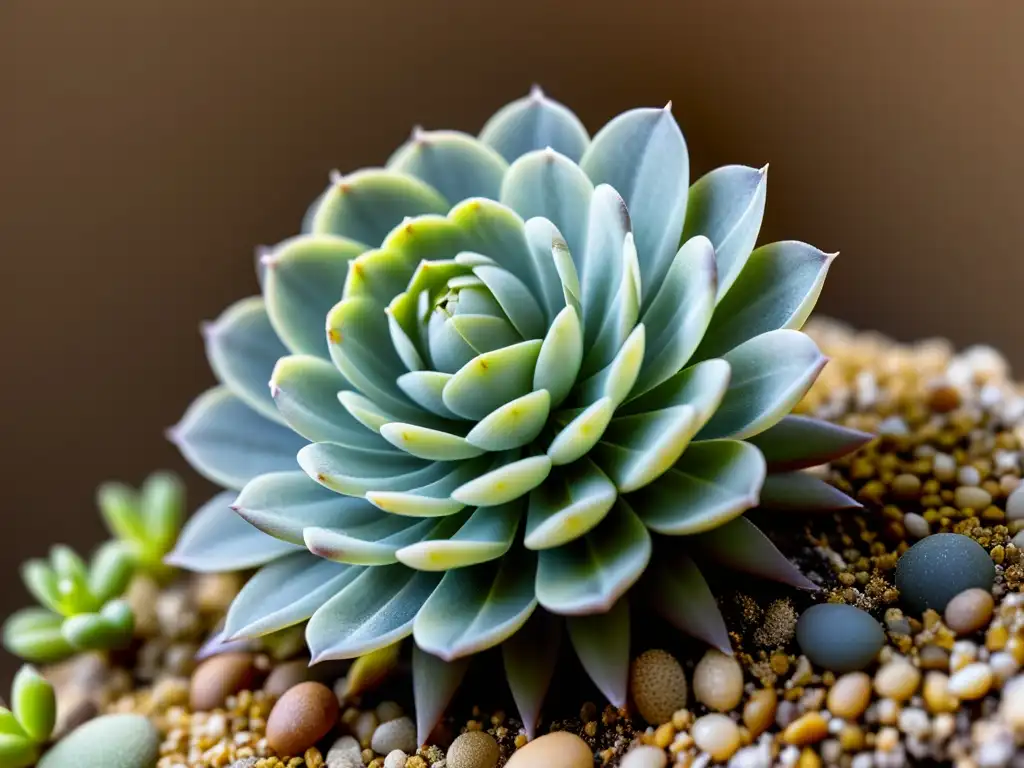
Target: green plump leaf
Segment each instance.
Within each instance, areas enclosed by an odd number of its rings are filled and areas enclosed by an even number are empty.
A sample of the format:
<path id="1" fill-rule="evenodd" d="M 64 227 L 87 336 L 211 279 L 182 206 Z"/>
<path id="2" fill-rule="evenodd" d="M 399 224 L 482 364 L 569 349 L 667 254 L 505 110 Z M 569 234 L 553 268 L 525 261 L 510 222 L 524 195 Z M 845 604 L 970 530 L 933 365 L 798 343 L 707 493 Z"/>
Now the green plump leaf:
<path id="1" fill-rule="evenodd" d="M 536 364 L 542 344 L 541 340 L 530 340 L 479 355 L 462 367 L 447 383 L 442 393 L 444 403 L 450 410 L 466 419 L 479 420 L 503 405 L 530 392 Z"/>
<path id="2" fill-rule="evenodd" d="M 417 130 L 411 140 L 394 153 L 387 163 L 389 169 L 421 179 L 439 192 L 452 204 L 473 197 L 497 199 L 504 175 L 509 164 L 491 147 L 466 134 L 455 131 L 423 131 Z"/>
<path id="3" fill-rule="evenodd" d="M 307 441 L 287 427 L 262 417 L 223 387 L 207 390 L 193 402 L 178 425 L 168 434 L 192 466 L 203 476 L 224 487 L 239 490 L 252 478 L 264 473 L 295 468 L 295 454 Z"/>
<path id="4" fill-rule="evenodd" d="M 4 733 L 0 733 L 0 763 L 6 768 L 28 768 L 36 764 L 39 758 L 39 747 L 27 738 L 19 735 Z"/>
<path id="5" fill-rule="evenodd" d="M 23 665 L 13 680 L 12 689 L 12 702 L 13 714 L 27 735 L 36 743 L 42 743 L 48 740 L 56 722 L 56 698 L 53 686 L 30 665 Z"/>
<path id="6" fill-rule="evenodd" d="M 452 434 L 441 430 L 399 422 L 392 422 L 382 426 L 380 433 L 382 437 L 397 448 L 415 457 L 432 461 L 457 461 L 473 458 L 484 453 L 484 449 L 474 445 L 461 436 Z"/>
<path id="7" fill-rule="evenodd" d="M 730 165 L 713 170 L 694 183 L 689 191 L 686 219 L 681 240 L 685 242 L 693 237 L 702 235 L 708 238 L 714 248 L 719 281 L 718 295 L 723 297 L 743 268 L 756 242 L 764 213 L 767 179 L 767 166 L 760 170 L 738 165 Z"/>
<path id="8" fill-rule="evenodd" d="M 62 635 L 76 650 L 106 650 L 124 647 L 130 641 L 134 627 L 134 615 L 125 601 L 117 600 L 108 603 L 97 613 L 82 613 L 66 618 L 61 629 Z"/>
<path id="9" fill-rule="evenodd" d="M 615 708 L 626 707 L 630 658 L 630 616 L 628 600 L 622 597 L 606 612 L 580 616 L 570 616 L 567 620 L 568 633 L 576 653 L 588 675 Z"/>
<path id="10" fill-rule="evenodd" d="M 176 547 L 165 559 L 168 564 L 199 572 L 227 572 L 256 567 L 301 548 L 296 545 L 270 536 L 253 526 L 231 509 L 237 495 L 230 491 L 218 494 L 205 504 L 189 519 L 178 540 Z"/>
<path id="11" fill-rule="evenodd" d="M 484 417 L 466 436 L 466 442 L 488 451 L 504 451 L 521 447 L 533 441 L 540 433 L 547 422 L 551 404 L 551 397 L 547 390 L 540 389 L 509 402 Z"/>
<path id="12" fill-rule="evenodd" d="M 277 360 L 290 352 L 277 335 L 270 321 L 262 296 L 254 296 L 239 301 L 227 308 L 214 322 L 204 325 L 203 330 L 208 361 L 217 379 L 246 404 L 264 417 L 277 422 L 282 421 L 268 389 L 267 382 Z"/>
<path id="13" fill-rule="evenodd" d="M 529 95 L 505 106 L 489 119 L 480 134 L 480 140 L 495 149 L 510 163 L 529 152 L 549 147 L 565 155 L 573 161 L 578 161 L 589 143 L 589 135 L 580 120 L 571 110 L 546 96 L 539 87 L 534 87 Z"/>
<path id="14" fill-rule="evenodd" d="M 827 360 L 810 338 L 800 332 L 789 330 L 776 330 L 757 336 L 727 353 L 723 359 L 729 364 L 731 371 L 729 386 L 717 410 L 697 437 L 702 440 L 727 437 L 737 439 L 751 437 L 772 427 L 791 411 L 809 389 Z"/>
<path id="15" fill-rule="evenodd" d="M 557 422 L 567 421 L 548 446 L 547 453 L 553 465 L 558 466 L 571 464 L 589 453 L 603 435 L 615 412 L 616 402 L 609 396 L 603 396 L 582 410 L 562 412 L 556 415 Z"/>
<path id="16" fill-rule="evenodd" d="M 39 603 L 54 612 L 62 613 L 64 608 L 61 592 L 58 585 L 59 580 L 56 574 L 46 561 L 39 559 L 32 559 L 23 563 L 20 568 L 20 574 L 27 589 Z"/>
<path id="17" fill-rule="evenodd" d="M 13 735 L 28 738 L 28 735 L 12 712 L 4 706 L 0 706 L 0 734 Z"/>
<path id="18" fill-rule="evenodd" d="M 547 481 L 530 493 L 524 547 L 535 550 L 548 549 L 566 544 L 589 531 L 601 522 L 611 509 L 617 497 L 615 485 L 591 460 L 583 459 L 553 472 Z"/>
<path id="19" fill-rule="evenodd" d="M 524 501 L 520 498 L 498 507 L 484 507 L 459 515 L 449 515 L 446 519 L 459 526 L 457 531 L 447 525 L 433 529 L 439 533 L 428 534 L 421 540 L 404 546 L 395 553 L 396 559 L 410 567 L 430 571 L 446 571 L 499 559 L 508 552 L 516 535 L 523 512 Z"/>
<path id="20" fill-rule="evenodd" d="M 3 624 L 3 643 L 5 648 L 13 654 L 33 663 L 48 663 L 60 660 L 72 654 L 74 650 L 61 633 L 62 617 L 43 608 L 28 608 L 15 612 Z"/>
<path id="21" fill-rule="evenodd" d="M 698 360 L 722 356 L 745 342 L 767 332 L 779 329 L 800 329 L 810 314 L 820 294 L 829 268 L 836 254 L 827 254 L 802 242 L 786 241 L 763 246 L 754 251 L 731 287 L 720 299 L 702 342 L 695 355 Z"/>
<path id="22" fill-rule="evenodd" d="M 117 482 L 108 482 L 100 485 L 97 490 L 97 505 L 108 528 L 114 535 L 125 541 L 132 542 L 141 547 L 147 538 L 146 522 L 143 518 L 141 500 L 138 493 L 127 485 Z"/>
<path id="23" fill-rule="evenodd" d="M 185 514 L 185 487 L 180 478 L 172 472 L 155 472 L 146 479 L 141 490 L 141 510 L 147 537 L 147 554 L 159 560 L 172 548 L 184 522 Z"/>
<path id="24" fill-rule="evenodd" d="M 134 573 L 134 561 L 129 549 L 123 542 L 111 541 L 101 545 L 93 557 L 89 573 L 88 589 L 96 600 L 102 604 L 124 593 Z"/>
<path id="25" fill-rule="evenodd" d="M 552 464 L 548 455 L 527 457 L 504 464 L 460 486 L 452 492 L 452 498 L 469 506 L 492 507 L 504 504 L 526 494 L 544 481 L 550 472 Z"/>
<path id="26" fill-rule="evenodd" d="M 685 140 L 670 110 L 666 109 L 634 109 L 618 115 L 599 131 L 579 162 L 596 185 L 609 184 L 621 195 L 632 217 L 646 306 L 655 288 L 660 285 L 679 244 L 685 216 L 689 181 L 689 159 Z"/>
<path id="27" fill-rule="evenodd" d="M 767 460 L 769 469 L 774 472 L 799 470 L 828 463 L 859 448 L 872 439 L 873 435 L 825 421 L 804 416 L 788 415 L 770 429 L 749 438 L 749 442 L 760 450 Z"/>

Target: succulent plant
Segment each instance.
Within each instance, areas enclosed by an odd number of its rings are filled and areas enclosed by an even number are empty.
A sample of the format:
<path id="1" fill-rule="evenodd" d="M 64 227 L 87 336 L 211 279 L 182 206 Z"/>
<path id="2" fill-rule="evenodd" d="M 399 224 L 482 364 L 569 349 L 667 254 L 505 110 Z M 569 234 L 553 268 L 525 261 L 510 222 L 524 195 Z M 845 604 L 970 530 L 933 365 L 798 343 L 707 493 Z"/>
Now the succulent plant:
<path id="1" fill-rule="evenodd" d="M 185 496 L 182 481 L 173 473 L 162 471 L 150 474 L 139 491 L 119 482 L 104 483 L 97 489 L 97 505 L 110 532 L 125 545 L 137 570 L 157 579 L 166 579 L 173 571 L 164 562 L 164 558 L 173 548 L 185 517 Z"/>
<path id="2" fill-rule="evenodd" d="M 24 665 L 15 676 L 12 687 L 12 709 L 0 706 L 0 768 L 25 768 L 36 764 L 40 755 L 40 747 L 49 740 L 56 721 L 56 698 L 53 686 L 30 665 Z"/>
<path id="3" fill-rule="evenodd" d="M 3 627 L 3 645 L 11 652 L 27 660 L 41 663 L 53 661 L 83 650 L 107 650 L 121 647 L 130 640 L 134 627 L 134 617 L 127 603 L 120 599 L 133 574 L 132 558 L 126 546 L 120 542 L 108 542 L 99 547 L 88 566 L 72 549 L 58 544 L 51 549 L 49 562 L 36 558 L 23 564 L 21 573 L 24 584 L 41 605 L 20 610 L 9 617 Z"/>
<path id="4" fill-rule="evenodd" d="M 509 682 L 527 729 L 532 729 L 550 679 L 562 626 L 587 672 L 614 705 L 625 704 L 631 611 L 656 609 L 678 628 L 729 652 L 729 637 L 703 572 L 723 566 L 809 589 L 814 587 L 742 513 L 760 504 L 789 511 L 856 506 L 853 501 L 804 470 L 861 445 L 866 435 L 790 413 L 826 362 L 814 343 L 798 330 L 815 304 L 833 256 L 797 241 L 755 247 L 765 203 L 766 169 L 723 166 L 689 186 L 688 148 L 670 109 L 633 109 L 614 118 L 591 139 L 574 113 L 537 90 L 493 115 L 477 138 L 454 131 L 416 131 L 383 167 L 335 176 L 306 214 L 301 234 L 259 254 L 257 272 L 263 295 L 241 300 L 205 329 L 207 356 L 221 384 L 197 398 L 170 435 L 198 471 L 228 489 L 207 503 L 186 526 L 170 562 L 199 571 L 261 567 L 237 598 L 225 621 L 229 636 L 255 636 L 304 622 L 313 660 L 358 657 L 412 635 L 421 740 L 456 688 L 471 654 L 501 644 Z"/>

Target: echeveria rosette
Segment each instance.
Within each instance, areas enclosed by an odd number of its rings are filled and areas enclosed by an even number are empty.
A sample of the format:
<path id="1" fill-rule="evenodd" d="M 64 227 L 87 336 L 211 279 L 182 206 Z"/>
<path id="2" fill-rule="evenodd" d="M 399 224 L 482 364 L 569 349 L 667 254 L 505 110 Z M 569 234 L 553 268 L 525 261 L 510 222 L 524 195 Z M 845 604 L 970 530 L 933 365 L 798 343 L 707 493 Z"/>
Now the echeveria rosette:
<path id="1" fill-rule="evenodd" d="M 808 589 L 814 587 L 742 514 L 760 504 L 798 510 L 853 506 L 852 500 L 801 470 L 858 447 L 866 435 L 790 414 L 826 361 L 800 329 L 817 298 L 833 257 L 798 241 L 754 247 L 765 203 L 766 171 L 728 165 L 689 185 L 688 150 L 670 109 L 636 109 L 616 117 L 591 140 L 573 113 L 537 92 L 498 111 L 479 135 L 418 131 L 382 168 L 337 177 L 307 213 L 303 234 L 262 254 L 259 273 L 263 295 L 238 302 L 206 330 L 208 356 L 221 385 L 198 398 L 172 435 L 198 471 L 227 487 L 187 525 L 172 561 L 200 571 L 260 567 L 226 617 L 229 636 L 258 635 L 303 622 L 314 659 L 356 657 L 412 636 L 421 740 L 456 687 L 470 654 L 502 644 L 509 681 L 528 729 L 532 730 L 548 683 L 562 626 L 589 674 L 614 705 L 625 704 L 631 587 L 648 572 L 641 594 L 676 626 L 728 652 L 729 637 L 701 570 L 719 564 Z"/>

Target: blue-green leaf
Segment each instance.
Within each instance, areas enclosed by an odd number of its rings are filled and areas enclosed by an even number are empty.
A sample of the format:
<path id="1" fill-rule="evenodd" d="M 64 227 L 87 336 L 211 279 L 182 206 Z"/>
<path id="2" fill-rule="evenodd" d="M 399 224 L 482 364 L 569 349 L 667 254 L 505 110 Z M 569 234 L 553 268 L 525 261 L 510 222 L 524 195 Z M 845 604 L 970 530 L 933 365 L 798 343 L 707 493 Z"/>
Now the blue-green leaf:
<path id="1" fill-rule="evenodd" d="M 533 375 L 533 390 L 548 390 L 552 409 L 562 403 L 568 395 L 576 381 L 583 358 L 583 330 L 578 313 L 572 306 L 566 306 L 557 315 L 548 330 L 542 343 Z"/>
<path id="2" fill-rule="evenodd" d="M 556 471 L 540 486 L 530 493 L 524 546 L 529 549 L 540 550 L 563 545 L 588 532 L 601 522 L 611 509 L 617 497 L 617 491 L 614 484 L 591 460 L 583 459 Z"/>
<path id="3" fill-rule="evenodd" d="M 803 512 L 827 512 L 862 508 L 861 504 L 830 484 L 807 473 L 799 471 L 768 474 L 761 493 L 761 505 L 767 508 L 781 510 Z"/>
<path id="4" fill-rule="evenodd" d="M 478 420 L 484 418 L 494 410 L 531 391 L 535 368 L 542 345 L 541 340 L 530 340 L 478 355 L 458 370 L 446 384 L 442 394 L 444 403 L 450 410 L 466 419 Z"/>
<path id="5" fill-rule="evenodd" d="M 582 252 L 570 251 L 579 277 L 580 287 L 579 298 L 582 304 L 585 349 L 590 350 L 593 346 L 601 328 L 612 307 L 616 292 L 620 285 L 625 262 L 623 251 L 627 236 L 631 231 L 630 215 L 622 198 L 616 190 L 604 183 L 595 189 L 590 201 L 585 248 Z"/>
<path id="6" fill-rule="evenodd" d="M 727 627 L 711 591 L 697 566 L 690 557 L 676 547 L 672 549 L 666 547 L 656 554 L 640 591 L 660 615 L 674 627 L 684 633 L 700 639 L 728 655 L 733 655 Z"/>
<path id="7" fill-rule="evenodd" d="M 555 671 L 561 639 L 562 620 L 538 607 L 524 625 L 502 645 L 505 672 L 510 689 L 528 738 L 534 736 L 542 705 Z"/>
<path id="8" fill-rule="evenodd" d="M 572 111 L 561 104 L 547 97 L 539 87 L 534 87 L 529 95 L 505 106 L 489 119 L 480 134 L 480 140 L 495 149 L 510 163 L 530 151 L 550 147 L 577 162 L 589 143 L 589 136 L 584 126 Z"/>
<path id="9" fill-rule="evenodd" d="M 437 518 L 416 518 L 391 515 L 375 509 L 376 517 L 367 519 L 359 525 L 349 525 L 342 529 L 310 527 L 303 531 L 306 547 L 315 555 L 337 562 L 355 565 L 383 566 L 398 562 L 397 552 L 410 545 L 436 539 L 448 540 L 469 516 L 469 511 Z"/>
<path id="10" fill-rule="evenodd" d="M 697 409 L 691 405 L 680 405 L 657 411 L 613 418 L 592 454 L 595 460 L 623 493 L 635 491 L 654 481 L 668 470 L 684 452 L 701 425 Z"/>
<path id="11" fill-rule="evenodd" d="M 797 567 L 787 559 L 755 525 L 742 516 L 705 533 L 698 534 L 694 539 L 694 551 L 718 565 L 815 592 L 819 588 L 803 575 Z"/>
<path id="12" fill-rule="evenodd" d="M 567 620 L 568 633 L 576 653 L 588 675 L 614 707 L 621 708 L 626 706 L 628 687 L 630 656 L 630 616 L 628 600 L 622 597 L 606 612 L 580 616 L 570 616 Z"/>
<path id="13" fill-rule="evenodd" d="M 414 645 L 412 659 L 413 690 L 417 725 L 417 743 L 422 744 L 427 743 L 430 733 L 440 720 L 460 685 L 469 667 L 470 658 L 462 658 L 451 661 L 445 661 L 425 651 Z"/>
<path id="14" fill-rule="evenodd" d="M 410 140 L 392 155 L 388 162 L 388 168 L 421 179 L 439 192 L 452 204 L 473 197 L 497 199 L 508 164 L 502 156 L 488 145 L 467 134 L 455 131 L 424 131 L 417 129 Z"/>
<path id="15" fill-rule="evenodd" d="M 545 425 L 550 411 L 551 397 L 546 389 L 540 389 L 511 401 L 500 407 L 486 416 L 466 435 L 466 441 L 475 446 L 488 451 L 503 451 L 521 447 L 531 442 L 538 436 Z"/>
<path id="16" fill-rule="evenodd" d="M 749 438 L 749 442 L 761 451 L 768 463 L 769 470 L 773 472 L 791 471 L 821 465 L 852 452 L 873 439 L 873 435 L 829 422 L 804 416 L 788 415 L 771 428 Z"/>
<path id="17" fill-rule="evenodd" d="M 463 504 L 484 507 L 491 507 L 501 505 L 525 495 L 543 482 L 551 471 L 551 459 L 545 455 L 529 457 L 506 463 L 462 485 L 452 492 L 452 497 Z"/>
<path id="18" fill-rule="evenodd" d="M 302 449 L 297 456 L 299 465 L 313 479 L 322 485 L 336 492 L 352 496 L 363 496 L 370 491 L 408 491 L 439 479 L 446 474 L 446 464 L 438 462 L 428 462 L 397 451 L 385 452 L 358 450 L 331 443 L 312 443 Z"/>
<path id="19" fill-rule="evenodd" d="M 524 503 L 519 499 L 497 507 L 483 507 L 475 509 L 466 520 L 464 515 L 450 517 L 462 525 L 453 534 L 446 528 L 447 536 L 425 536 L 419 541 L 407 545 L 395 552 L 397 560 L 408 566 L 419 570 L 448 571 L 491 561 L 502 557 L 509 551 L 515 538 L 523 512 Z"/>

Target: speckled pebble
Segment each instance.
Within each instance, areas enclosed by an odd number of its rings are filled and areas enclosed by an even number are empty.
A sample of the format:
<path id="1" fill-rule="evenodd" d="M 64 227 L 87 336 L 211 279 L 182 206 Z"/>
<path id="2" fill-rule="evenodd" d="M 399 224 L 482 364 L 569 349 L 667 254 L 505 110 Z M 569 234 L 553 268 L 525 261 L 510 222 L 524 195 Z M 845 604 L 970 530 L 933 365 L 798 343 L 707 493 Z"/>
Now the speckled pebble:
<path id="1" fill-rule="evenodd" d="M 976 588 L 972 588 L 962 592 L 949 601 L 944 612 L 944 619 L 947 626 L 959 635 L 967 635 L 978 631 L 987 625 L 992 615 L 994 607 L 994 599 L 989 591 Z"/>
<path id="2" fill-rule="evenodd" d="M 385 757 L 383 768 L 405 768 L 408 759 L 406 753 L 400 750 L 394 750 Z"/>
<path id="3" fill-rule="evenodd" d="M 354 737 L 345 735 L 335 741 L 328 751 L 325 757 L 328 768 L 359 768 L 363 767 L 362 749 L 359 743 Z"/>
<path id="4" fill-rule="evenodd" d="M 305 682 L 292 687 L 276 702 L 267 719 L 266 734 L 268 744 L 280 755 L 300 755 L 328 733 L 338 721 L 340 707 L 332 690 L 317 682 Z"/>
<path id="5" fill-rule="evenodd" d="M 593 768 L 594 756 L 588 744 L 577 736 L 567 732 L 555 732 L 540 737 L 517 750 L 506 764 L 505 768 Z"/>
<path id="6" fill-rule="evenodd" d="M 381 724 L 375 730 L 371 739 L 371 748 L 378 754 L 387 754 L 395 750 L 401 750 L 407 753 L 412 753 L 416 751 L 416 726 L 409 717 L 401 717 Z"/>
<path id="7" fill-rule="evenodd" d="M 693 689 L 695 698 L 710 709 L 721 712 L 728 712 L 737 707 L 742 699 L 744 678 L 742 669 L 734 657 L 728 656 L 720 651 L 711 649 L 707 651 L 695 668 L 693 675 Z"/>
<path id="8" fill-rule="evenodd" d="M 664 768 L 667 764 L 667 758 L 665 752 L 661 749 L 657 747 L 648 745 L 640 745 L 634 747 L 627 752 L 620 763 L 618 768 Z"/>
<path id="9" fill-rule="evenodd" d="M 716 713 L 712 713 L 698 718 L 691 727 L 691 734 L 697 747 L 711 755 L 714 760 L 725 761 L 734 754 L 741 744 L 741 735 L 738 727 L 727 715 Z"/>
<path id="10" fill-rule="evenodd" d="M 814 605 L 805 611 L 798 621 L 796 637 L 802 651 L 814 664 L 836 672 L 858 671 L 871 663 L 886 640 L 881 625 L 868 613 L 852 606 L 835 603 Z"/>
<path id="11" fill-rule="evenodd" d="M 448 749 L 446 756 L 446 768 L 494 768 L 497 764 L 500 754 L 497 743 L 493 737 L 482 731 L 470 731 L 457 737 Z"/>
<path id="12" fill-rule="evenodd" d="M 38 768 L 154 768 L 159 752 L 160 734 L 147 718 L 132 714 L 115 714 L 97 718 L 86 723 L 73 731 L 46 753 L 38 764 Z"/>
<path id="13" fill-rule="evenodd" d="M 650 724 L 659 725 L 670 720 L 674 712 L 685 707 L 688 689 L 685 674 L 679 662 L 665 650 L 653 649 L 645 652 L 633 661 L 630 677 L 630 692 L 640 714 Z"/>
<path id="14" fill-rule="evenodd" d="M 907 608 L 920 614 L 929 608 L 942 612 L 953 597 L 971 587 L 990 591 L 994 578 L 995 566 L 985 549 L 974 540 L 961 534 L 941 533 L 929 536 L 915 544 L 902 555 L 897 564 L 895 578 L 901 601 Z"/>

